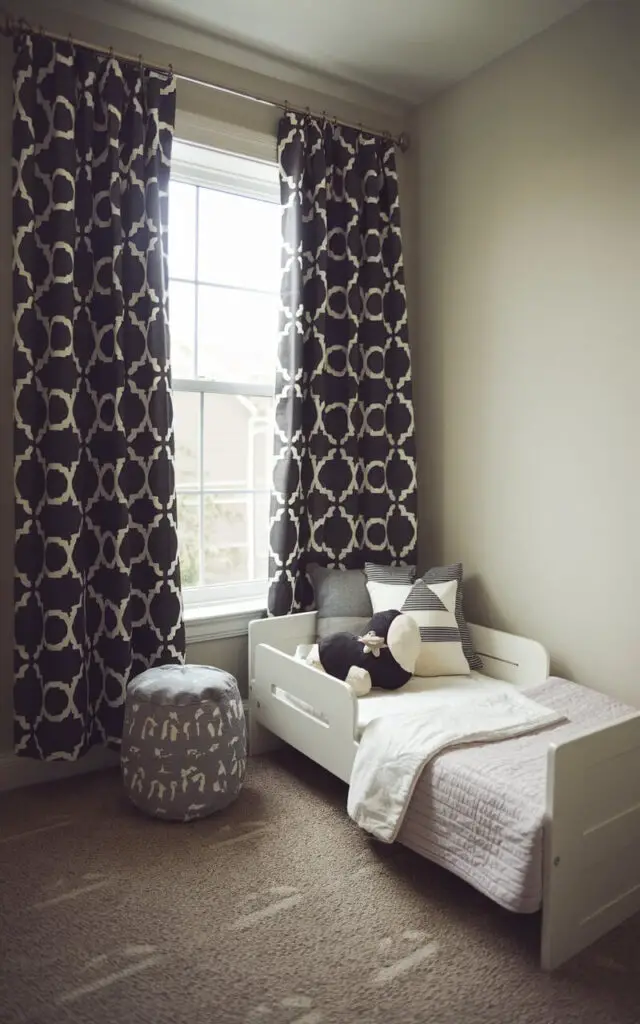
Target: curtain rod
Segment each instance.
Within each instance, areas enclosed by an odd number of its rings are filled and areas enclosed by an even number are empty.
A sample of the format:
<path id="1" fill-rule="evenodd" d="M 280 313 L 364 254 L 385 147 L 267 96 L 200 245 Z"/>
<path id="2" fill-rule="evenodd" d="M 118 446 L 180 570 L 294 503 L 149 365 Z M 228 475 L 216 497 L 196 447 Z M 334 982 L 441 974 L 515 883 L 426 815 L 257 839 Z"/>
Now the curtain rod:
<path id="1" fill-rule="evenodd" d="M 280 102 L 249 92 L 205 81 L 175 72 L 171 64 L 166 66 L 149 63 L 143 60 L 142 53 L 135 56 L 117 51 L 110 47 L 105 47 L 78 39 L 71 34 L 64 35 L 46 30 L 41 24 L 34 28 L 23 18 L 16 19 L 6 14 L 4 25 L 0 26 L 0 34 L 10 37 L 26 32 L 45 36 L 53 40 L 62 41 L 110 56 L 123 62 L 141 65 L 153 72 L 174 75 L 177 79 L 195 84 L 220 92 L 287 112 L 291 111 L 363 131 L 369 134 L 392 141 L 403 153 L 408 150 L 410 143 L 410 136 L 405 131 L 396 136 L 388 131 L 370 128 L 359 122 L 351 122 L 335 117 L 328 116 L 326 111 L 316 112 L 307 107 L 299 107 L 286 101 Z"/>

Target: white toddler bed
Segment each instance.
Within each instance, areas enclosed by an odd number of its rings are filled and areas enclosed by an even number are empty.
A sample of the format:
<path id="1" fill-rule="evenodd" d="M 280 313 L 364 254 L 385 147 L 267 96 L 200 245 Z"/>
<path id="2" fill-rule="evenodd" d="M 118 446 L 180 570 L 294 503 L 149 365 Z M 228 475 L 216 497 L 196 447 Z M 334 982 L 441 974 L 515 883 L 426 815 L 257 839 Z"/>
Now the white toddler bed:
<path id="1" fill-rule="evenodd" d="M 389 710 L 409 710 L 417 692 L 423 708 L 426 689 L 439 698 L 465 687 L 494 689 L 516 684 L 541 703 L 563 712 L 568 721 L 543 732 L 490 744 L 477 744 L 443 752 L 423 771 L 398 837 L 400 842 L 456 873 L 508 909 L 522 913 L 542 909 L 542 967 L 553 969 L 640 909 L 640 714 L 600 694 L 564 680 L 548 679 L 549 659 L 543 647 L 534 641 L 471 625 L 474 646 L 483 659 L 484 671 L 464 677 L 413 680 L 400 691 L 356 698 L 349 686 L 293 658 L 297 646 L 315 641 L 316 617 L 314 612 L 252 622 L 249 629 L 250 754 L 261 754 L 287 742 L 348 783 L 358 742 L 367 722 Z"/>

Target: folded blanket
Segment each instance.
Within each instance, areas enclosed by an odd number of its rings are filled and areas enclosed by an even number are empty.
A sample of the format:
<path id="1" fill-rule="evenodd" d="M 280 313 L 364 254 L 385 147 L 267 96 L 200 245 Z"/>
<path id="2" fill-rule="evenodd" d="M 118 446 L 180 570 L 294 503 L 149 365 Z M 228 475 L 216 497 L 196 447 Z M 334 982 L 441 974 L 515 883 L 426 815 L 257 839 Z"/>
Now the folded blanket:
<path id="1" fill-rule="evenodd" d="M 459 701 L 425 705 L 425 712 L 400 713 L 381 716 L 368 724 L 359 743 L 350 782 L 347 806 L 350 817 L 362 828 L 384 842 L 393 842 L 398 833 L 420 774 L 429 761 L 444 749 L 465 744 L 497 741 L 537 731 L 565 721 L 565 715 L 538 704 L 525 696 L 515 688 L 502 691 L 475 694 L 466 689 Z"/>

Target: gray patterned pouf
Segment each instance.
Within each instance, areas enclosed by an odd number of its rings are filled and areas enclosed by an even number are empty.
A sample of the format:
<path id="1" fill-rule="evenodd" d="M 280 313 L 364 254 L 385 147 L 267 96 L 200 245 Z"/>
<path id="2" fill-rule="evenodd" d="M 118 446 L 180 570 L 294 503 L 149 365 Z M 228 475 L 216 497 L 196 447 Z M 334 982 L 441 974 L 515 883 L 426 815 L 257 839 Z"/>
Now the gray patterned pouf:
<path id="1" fill-rule="evenodd" d="M 122 776 L 128 794 L 134 804 L 146 813 L 163 818 L 185 821 L 203 817 L 223 808 L 234 800 L 241 790 L 246 768 L 246 727 L 242 702 L 235 677 L 219 669 L 195 665 L 164 665 L 147 670 L 132 680 L 127 690 L 121 757 Z"/>

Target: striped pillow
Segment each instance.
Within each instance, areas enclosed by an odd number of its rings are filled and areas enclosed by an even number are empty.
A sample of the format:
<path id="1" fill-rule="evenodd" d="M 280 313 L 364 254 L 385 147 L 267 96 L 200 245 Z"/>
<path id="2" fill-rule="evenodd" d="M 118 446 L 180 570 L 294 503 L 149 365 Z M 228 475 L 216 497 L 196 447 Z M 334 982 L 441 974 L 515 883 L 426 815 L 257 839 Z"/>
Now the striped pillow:
<path id="1" fill-rule="evenodd" d="M 474 650 L 469 629 L 462 609 L 463 573 L 462 563 L 455 563 L 451 565 L 432 568 L 417 581 L 407 597 L 401 609 L 415 619 L 421 630 L 422 648 L 416 668 L 416 675 L 430 676 L 452 674 L 466 674 L 472 669 L 482 669 L 482 661 Z"/>
<path id="2" fill-rule="evenodd" d="M 369 594 L 374 614 L 384 611 L 401 609 L 402 605 L 410 593 L 415 580 L 416 570 L 414 566 L 383 566 L 367 562 L 365 566 L 366 584 Z"/>

